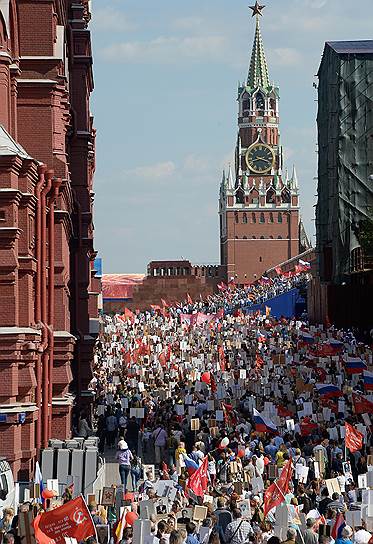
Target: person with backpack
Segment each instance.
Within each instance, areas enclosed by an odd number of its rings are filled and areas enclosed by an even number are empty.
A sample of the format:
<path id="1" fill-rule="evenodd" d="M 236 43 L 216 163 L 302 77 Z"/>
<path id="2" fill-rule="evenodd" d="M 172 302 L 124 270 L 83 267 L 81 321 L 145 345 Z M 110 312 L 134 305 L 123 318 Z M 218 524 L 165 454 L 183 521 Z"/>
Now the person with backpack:
<path id="1" fill-rule="evenodd" d="M 135 454 L 133 454 L 133 457 L 131 461 L 131 475 L 132 485 L 133 491 L 137 491 L 138 483 L 141 477 L 142 465 L 141 459 Z"/>
<path id="2" fill-rule="evenodd" d="M 232 514 L 233 512 L 233 521 L 229 523 L 226 529 L 224 538 L 225 544 L 244 544 L 249 543 L 249 539 L 253 534 L 253 530 L 249 521 L 242 518 L 242 514 L 240 508 L 234 508 Z"/>

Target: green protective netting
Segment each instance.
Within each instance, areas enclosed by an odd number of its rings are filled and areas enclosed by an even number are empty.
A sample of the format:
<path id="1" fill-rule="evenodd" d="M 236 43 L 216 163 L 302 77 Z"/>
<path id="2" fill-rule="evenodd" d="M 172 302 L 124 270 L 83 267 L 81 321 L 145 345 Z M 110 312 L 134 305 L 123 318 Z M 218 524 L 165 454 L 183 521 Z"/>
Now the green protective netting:
<path id="1" fill-rule="evenodd" d="M 319 146 L 318 181 L 318 203 L 316 209 L 317 244 L 320 251 L 320 270 L 322 270 L 322 247 L 331 245 L 333 253 L 333 281 L 342 281 L 344 275 L 350 272 L 351 251 L 360 246 L 358 235 L 361 222 L 368 219 L 372 220 L 373 200 L 373 158 L 373 54 L 338 54 L 332 47 L 326 44 L 319 72 L 318 108 L 318 142 Z"/>

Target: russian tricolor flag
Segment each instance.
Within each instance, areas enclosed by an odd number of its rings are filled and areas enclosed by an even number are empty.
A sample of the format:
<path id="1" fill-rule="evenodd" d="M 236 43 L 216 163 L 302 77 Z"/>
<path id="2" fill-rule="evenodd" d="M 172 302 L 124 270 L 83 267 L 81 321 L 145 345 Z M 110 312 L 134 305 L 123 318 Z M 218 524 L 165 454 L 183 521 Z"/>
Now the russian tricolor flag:
<path id="1" fill-rule="evenodd" d="M 275 424 L 269 419 L 264 416 L 254 408 L 253 409 L 253 419 L 256 427 L 256 431 L 261 432 L 272 432 L 276 433 L 277 432 L 277 428 Z"/>
<path id="2" fill-rule="evenodd" d="M 330 346 L 337 348 L 342 348 L 344 345 L 345 344 L 341 341 L 334 338 L 330 338 L 327 342 L 328 342 Z"/>
<path id="3" fill-rule="evenodd" d="M 189 475 L 192 475 L 199 467 L 199 466 L 193 459 L 186 455 L 184 455 L 184 458 L 185 466 Z"/>
<path id="4" fill-rule="evenodd" d="M 363 374 L 364 386 L 365 390 L 373 391 L 373 373 L 366 370 L 365 370 Z"/>
<path id="5" fill-rule="evenodd" d="M 313 336 L 311 334 L 304 331 L 302 331 L 301 334 L 301 338 L 303 341 L 303 342 L 311 344 L 315 342 L 315 340 Z"/>
<path id="6" fill-rule="evenodd" d="M 338 513 L 334 524 L 331 531 L 331 537 L 335 540 L 342 538 L 342 532 L 344 528 L 346 525 L 345 519 L 342 513 Z"/>
<path id="7" fill-rule="evenodd" d="M 320 396 L 327 398 L 339 397 L 343 394 L 340 388 L 339 389 L 336 385 L 330 384 L 315 384 L 316 389 Z"/>
<path id="8" fill-rule="evenodd" d="M 44 489 L 44 486 L 43 479 L 39 463 L 37 460 L 35 467 L 34 478 L 34 482 L 35 484 L 39 484 L 40 490 L 40 498 L 37 500 L 40 502 L 44 502 L 42 498 L 42 493 Z"/>
<path id="9" fill-rule="evenodd" d="M 367 366 L 365 362 L 361 359 L 357 357 L 348 357 L 345 363 L 345 368 L 347 373 L 350 374 L 357 374 L 362 373 L 367 370 Z"/>

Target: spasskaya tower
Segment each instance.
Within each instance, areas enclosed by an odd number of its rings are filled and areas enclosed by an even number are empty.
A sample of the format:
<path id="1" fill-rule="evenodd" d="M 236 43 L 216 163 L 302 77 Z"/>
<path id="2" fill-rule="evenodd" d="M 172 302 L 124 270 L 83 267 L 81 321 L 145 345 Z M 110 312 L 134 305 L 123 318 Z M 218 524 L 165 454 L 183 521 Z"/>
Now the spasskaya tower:
<path id="1" fill-rule="evenodd" d="M 234 278 L 238 284 L 250 283 L 261 276 L 266 270 L 298 254 L 299 250 L 299 210 L 298 181 L 294 165 L 291 175 L 284 169 L 282 148 L 280 143 L 279 122 L 279 87 L 270 81 L 269 74 L 260 28 L 260 19 L 264 7 L 256 2 L 255 6 L 251 6 L 252 15 L 256 20 L 255 34 L 247 79 L 238 87 L 238 130 L 234 166 L 229 165 L 228 172 L 224 171 L 220 189 L 219 207 L 221 260 L 227 280 Z"/>

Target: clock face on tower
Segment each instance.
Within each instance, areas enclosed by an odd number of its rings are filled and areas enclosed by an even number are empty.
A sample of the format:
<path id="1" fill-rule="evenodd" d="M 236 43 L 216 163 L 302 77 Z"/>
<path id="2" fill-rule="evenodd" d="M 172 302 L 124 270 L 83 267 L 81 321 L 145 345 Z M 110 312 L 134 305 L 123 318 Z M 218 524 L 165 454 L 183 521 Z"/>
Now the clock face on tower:
<path id="1" fill-rule="evenodd" d="M 262 143 L 255 143 L 247 150 L 246 155 L 246 163 L 248 167 L 251 171 L 255 173 L 262 174 L 267 172 L 271 170 L 275 163 L 275 156 L 274 152 L 272 148 L 266 144 Z"/>

